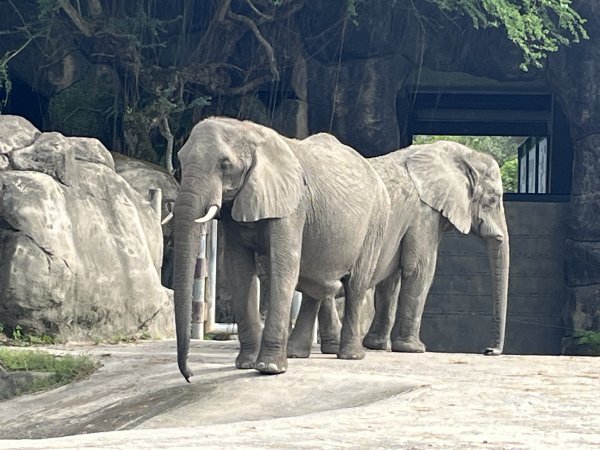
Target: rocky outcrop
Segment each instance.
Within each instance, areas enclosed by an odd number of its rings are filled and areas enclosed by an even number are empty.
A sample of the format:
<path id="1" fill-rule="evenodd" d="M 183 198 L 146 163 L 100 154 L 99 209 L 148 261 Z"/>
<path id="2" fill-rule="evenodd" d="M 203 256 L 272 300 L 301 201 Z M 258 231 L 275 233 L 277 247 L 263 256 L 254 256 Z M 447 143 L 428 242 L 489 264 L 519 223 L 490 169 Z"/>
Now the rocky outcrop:
<path id="1" fill-rule="evenodd" d="M 170 336 L 172 331 L 172 308 L 170 296 L 160 283 L 162 257 L 162 231 L 157 215 L 146 198 L 139 193 L 122 177 L 117 174 L 112 156 L 96 139 L 69 137 L 56 133 L 41 133 L 21 117 L 0 115 L 0 149 L 7 163 L 0 173 L 0 319 L 5 329 L 14 329 L 18 324 L 25 332 L 52 335 L 61 340 L 101 339 L 147 331 L 154 336 Z"/>
<path id="2" fill-rule="evenodd" d="M 566 115 L 574 142 L 573 178 L 568 223 L 566 254 L 566 269 L 569 297 L 564 315 L 569 334 L 584 331 L 600 332 L 600 178 L 598 174 L 600 155 L 600 105 L 598 101 L 600 90 L 597 75 L 600 70 L 600 49 L 597 44 L 597 38 L 600 33 L 600 3 L 588 0 L 579 0 L 573 4 L 588 21 L 586 27 L 591 39 L 564 49 L 550 56 L 547 73 L 549 82 Z M 564 344 L 567 353 L 577 353 L 581 346 L 573 345 L 572 337 L 566 337 Z"/>
<path id="3" fill-rule="evenodd" d="M 166 169 L 151 163 L 133 158 L 128 157 L 120 153 L 112 152 L 116 172 L 126 180 L 142 197 L 146 197 L 151 189 L 160 189 L 162 194 L 162 202 L 161 219 L 164 219 L 172 212 L 174 203 L 179 190 L 179 185 L 174 176 L 169 173 Z M 162 273 L 161 278 L 163 286 L 172 287 L 173 269 L 173 236 L 172 221 L 168 221 L 162 228 L 163 236 L 163 252 Z"/>

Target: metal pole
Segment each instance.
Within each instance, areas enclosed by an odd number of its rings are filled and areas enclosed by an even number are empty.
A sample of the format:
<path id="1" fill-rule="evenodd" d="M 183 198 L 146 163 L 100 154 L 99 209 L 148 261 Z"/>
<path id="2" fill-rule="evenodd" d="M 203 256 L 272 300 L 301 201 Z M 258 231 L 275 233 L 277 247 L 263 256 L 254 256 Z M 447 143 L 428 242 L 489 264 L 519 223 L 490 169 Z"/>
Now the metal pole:
<path id="1" fill-rule="evenodd" d="M 292 329 L 295 325 L 300 308 L 302 301 L 302 295 L 299 291 L 294 291 L 292 299 L 290 319 L 290 325 Z"/>
<path id="2" fill-rule="evenodd" d="M 206 320 L 205 333 L 218 334 L 237 334 L 237 324 L 233 323 L 216 323 L 216 292 L 217 270 L 217 220 L 212 220 L 208 225 L 209 230 L 208 233 L 209 238 L 208 253 L 208 284 L 207 306 L 208 310 Z"/>
<path id="3" fill-rule="evenodd" d="M 191 338 L 203 340 L 205 332 L 204 325 L 205 319 L 204 314 L 205 291 L 207 274 L 206 253 L 206 239 L 207 233 L 205 225 L 201 223 L 201 229 L 200 248 L 197 257 L 194 278 L 192 300 L 192 321 Z"/>
<path id="4" fill-rule="evenodd" d="M 162 214 L 162 193 L 161 189 L 157 188 L 153 188 L 149 190 L 149 200 L 152 207 L 157 214 L 159 223 L 161 222 Z"/>

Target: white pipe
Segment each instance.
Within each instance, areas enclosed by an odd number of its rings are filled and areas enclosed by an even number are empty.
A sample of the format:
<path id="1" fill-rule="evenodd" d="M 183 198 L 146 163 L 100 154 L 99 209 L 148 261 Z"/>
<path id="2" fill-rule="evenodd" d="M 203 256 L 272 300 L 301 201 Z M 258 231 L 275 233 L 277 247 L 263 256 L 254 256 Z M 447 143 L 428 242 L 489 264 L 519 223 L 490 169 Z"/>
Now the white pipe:
<path id="1" fill-rule="evenodd" d="M 213 220 L 207 224 L 208 229 L 207 246 L 207 252 L 208 268 L 207 279 L 208 285 L 205 289 L 209 290 L 206 296 L 207 310 L 204 327 L 204 334 L 225 335 L 229 335 L 238 334 L 237 323 L 216 323 L 216 291 L 217 269 L 217 221 Z M 258 277 L 254 275 L 249 292 L 249 301 L 255 301 L 258 308 L 260 304 L 260 282 Z M 291 318 L 295 324 L 302 299 L 302 293 L 295 291 L 292 301 Z M 312 341 L 316 343 L 316 326 L 315 328 L 315 334 Z"/>
<path id="2" fill-rule="evenodd" d="M 161 221 L 161 225 L 164 225 L 170 222 L 173 217 L 173 213 L 171 212 Z"/>
<path id="3" fill-rule="evenodd" d="M 295 325 L 300 308 L 302 300 L 302 295 L 299 291 L 294 291 L 292 299 L 290 319 L 290 325 L 292 329 Z"/>
<path id="4" fill-rule="evenodd" d="M 205 320 L 204 315 L 204 311 L 206 284 L 206 247 L 207 233 L 205 225 L 201 224 L 201 231 L 200 246 L 196 261 L 196 268 L 194 276 L 192 300 L 192 319 L 191 338 L 203 340 L 205 332 L 204 325 Z"/>
<path id="5" fill-rule="evenodd" d="M 216 323 L 216 292 L 217 270 L 217 221 L 213 220 L 207 224 L 208 230 L 208 287 L 207 306 L 208 312 L 205 325 L 205 334 L 226 335 L 237 334 L 237 324 L 233 323 Z"/>

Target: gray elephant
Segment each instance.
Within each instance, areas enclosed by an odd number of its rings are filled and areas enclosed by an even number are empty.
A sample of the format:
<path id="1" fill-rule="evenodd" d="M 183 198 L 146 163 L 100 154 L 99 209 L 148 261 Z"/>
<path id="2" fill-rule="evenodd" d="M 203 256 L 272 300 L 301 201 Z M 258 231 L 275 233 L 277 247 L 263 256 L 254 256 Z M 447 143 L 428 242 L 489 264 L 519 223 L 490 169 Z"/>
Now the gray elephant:
<path id="1" fill-rule="evenodd" d="M 472 231 L 482 237 L 486 242 L 492 275 L 494 328 L 492 342 L 484 353 L 490 355 L 502 354 L 505 335 L 509 263 L 509 240 L 502 198 L 502 182 L 498 165 L 492 157 L 454 142 L 440 141 L 432 144 L 415 145 L 369 161 L 386 185 L 392 204 L 392 210 L 383 239 L 384 243 L 371 284 L 375 286 L 375 315 L 370 328 L 363 341 L 364 346 L 371 349 L 386 349 L 390 347 L 395 352 L 425 352 L 425 346 L 420 339 L 421 320 L 427 296 L 434 277 L 438 248 L 443 230 L 454 228 L 465 235 Z M 316 302 L 304 301 L 288 345 L 288 355 L 292 357 L 305 357 L 309 355 L 312 330 L 318 310 L 320 327 L 328 343 L 322 352 L 329 352 L 335 349 L 332 336 L 339 327 L 333 301 L 325 301 L 320 308 Z"/>
<path id="2" fill-rule="evenodd" d="M 196 222 L 205 222 L 219 214 L 225 238 L 225 272 L 231 284 L 233 310 L 238 326 L 240 350 L 235 362 L 238 368 L 254 368 L 263 373 L 283 373 L 287 368 L 286 348 L 292 295 L 296 286 L 307 298 L 332 299 L 343 286 L 346 293 L 346 308 L 337 355 L 343 359 L 359 359 L 365 356 L 359 329 L 358 309 L 370 282 L 379 256 L 381 240 L 390 210 L 389 198 L 385 187 L 371 165 L 355 151 L 326 134 L 319 134 L 303 140 L 287 139 L 269 128 L 246 121 L 214 117 L 203 120 L 194 127 L 189 138 L 178 154 L 182 170 L 181 188 L 174 206 L 175 271 L 174 286 L 178 363 L 181 373 L 188 381 L 191 374 L 187 364 L 190 334 L 192 285 L 196 250 L 200 227 Z M 266 257 L 270 299 L 262 336 L 258 307 L 249 300 L 248 293 L 252 278 L 256 272 L 256 255 Z"/>

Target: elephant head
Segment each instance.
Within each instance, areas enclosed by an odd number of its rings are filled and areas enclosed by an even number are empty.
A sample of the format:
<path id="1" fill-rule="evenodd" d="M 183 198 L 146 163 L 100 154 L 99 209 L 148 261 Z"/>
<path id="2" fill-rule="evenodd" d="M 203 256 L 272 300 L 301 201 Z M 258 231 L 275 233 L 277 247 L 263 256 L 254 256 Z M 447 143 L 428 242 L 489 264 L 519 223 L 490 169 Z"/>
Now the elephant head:
<path id="1" fill-rule="evenodd" d="M 199 242 L 199 222 L 206 222 L 216 216 L 221 209 L 232 220 L 240 222 L 253 222 L 263 219 L 285 217 L 297 208 L 303 194 L 304 181 L 302 167 L 285 139 L 272 130 L 249 122 L 242 122 L 234 119 L 211 117 L 197 124 L 178 154 L 182 170 L 181 187 L 174 206 L 174 231 L 175 249 L 174 272 L 174 291 L 178 363 L 181 373 L 188 381 L 191 374 L 187 364 L 191 326 L 191 300 L 195 258 Z"/>
<path id="2" fill-rule="evenodd" d="M 414 153 L 407 158 L 407 168 L 422 201 L 441 213 L 457 230 L 464 234 L 473 231 L 484 239 L 487 246 L 493 285 L 493 303 L 494 335 L 490 347 L 486 349 L 485 354 L 495 355 L 503 352 L 506 320 L 509 264 L 509 239 L 502 198 L 503 191 L 500 171 L 497 162 L 489 155 L 478 152 L 458 143 L 446 141 L 439 141 L 435 143 L 410 147 Z"/>

